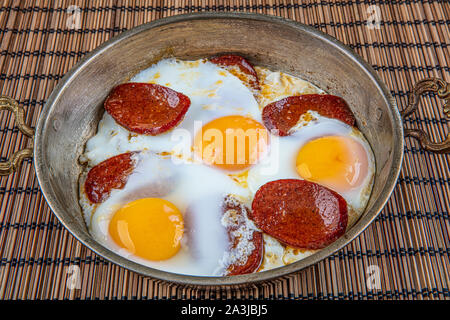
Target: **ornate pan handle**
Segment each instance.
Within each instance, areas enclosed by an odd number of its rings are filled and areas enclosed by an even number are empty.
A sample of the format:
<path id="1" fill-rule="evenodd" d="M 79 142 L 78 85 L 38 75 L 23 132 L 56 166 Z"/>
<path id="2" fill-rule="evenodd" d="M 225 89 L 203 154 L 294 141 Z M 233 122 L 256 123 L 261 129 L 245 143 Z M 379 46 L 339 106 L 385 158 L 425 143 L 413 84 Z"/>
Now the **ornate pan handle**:
<path id="1" fill-rule="evenodd" d="M 445 100 L 444 109 L 444 113 L 446 117 L 450 117 L 450 84 L 440 79 L 434 78 L 429 78 L 418 81 L 415 85 L 412 92 L 410 93 L 407 106 L 401 113 L 402 117 L 405 118 L 417 110 L 420 96 L 427 92 L 433 92 L 437 93 L 438 97 Z M 404 132 L 405 136 L 411 136 L 419 141 L 423 149 L 431 152 L 443 154 L 450 152 L 450 136 L 449 134 L 443 142 L 434 142 L 430 139 L 429 135 L 422 130 L 416 129 L 405 129 Z"/>
<path id="2" fill-rule="evenodd" d="M 6 110 L 14 113 L 16 123 L 19 130 L 24 134 L 34 140 L 34 129 L 25 124 L 24 117 L 24 109 L 14 100 L 6 96 L 0 96 L 0 110 Z M 33 147 L 20 150 L 14 153 L 9 160 L 3 161 L 0 162 L 0 175 L 3 176 L 11 174 L 19 168 L 22 162 L 26 158 L 33 157 Z"/>

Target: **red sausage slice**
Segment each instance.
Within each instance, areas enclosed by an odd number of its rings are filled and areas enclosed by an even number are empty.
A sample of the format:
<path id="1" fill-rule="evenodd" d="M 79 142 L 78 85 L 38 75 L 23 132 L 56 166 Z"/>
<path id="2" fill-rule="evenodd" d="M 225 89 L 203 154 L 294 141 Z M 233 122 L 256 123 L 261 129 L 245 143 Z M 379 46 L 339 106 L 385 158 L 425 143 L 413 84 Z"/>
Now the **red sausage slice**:
<path id="1" fill-rule="evenodd" d="M 186 96 L 169 88 L 155 84 L 143 83 L 126 83 L 117 86 L 111 91 L 104 104 L 105 109 L 115 120 L 118 123 L 130 131 L 140 134 L 151 135 L 157 135 L 167 131 L 174 127 L 182 120 L 190 105 L 190 99 Z"/>
<path id="2" fill-rule="evenodd" d="M 237 252 L 236 248 L 249 248 L 249 246 L 253 245 L 253 250 L 248 254 L 240 257 L 226 268 L 225 274 L 227 276 L 251 273 L 257 270 L 261 263 L 263 255 L 263 238 L 262 233 L 252 229 L 245 225 L 248 223 L 244 217 L 248 214 L 250 210 L 238 200 L 231 196 L 227 196 L 224 201 L 222 209 L 225 216 L 226 214 L 227 230 L 231 246 L 230 250 L 233 255 L 233 249 Z"/>
<path id="3" fill-rule="evenodd" d="M 264 107 L 262 115 L 263 122 L 268 130 L 277 129 L 280 136 L 286 136 L 290 134 L 289 130 L 297 124 L 302 114 L 306 113 L 309 110 L 317 112 L 322 116 L 337 119 L 351 126 L 355 126 L 355 118 L 345 100 L 337 96 L 332 95 L 310 94 L 304 94 L 306 95 L 295 96 L 291 96 L 275 102 L 271 103 Z"/>
<path id="4" fill-rule="evenodd" d="M 135 164 L 132 158 L 133 153 L 124 153 L 108 159 L 91 168 L 87 175 L 85 183 L 85 191 L 89 200 L 94 203 L 101 203 L 108 197 L 112 189 L 122 189 L 125 185 L 129 176 L 133 170 Z"/>
<path id="5" fill-rule="evenodd" d="M 344 234 L 347 223 L 347 204 L 344 198 L 332 190 L 312 182 L 295 179 L 283 179 L 266 183 L 255 194 L 252 206 L 251 218 L 260 229 L 283 243 L 297 248 L 312 249 L 319 249 L 328 245 Z"/>
<path id="6" fill-rule="evenodd" d="M 240 78 L 245 83 L 248 88 L 259 91 L 260 87 L 257 73 L 249 61 L 242 57 L 237 55 L 224 55 L 216 57 L 210 59 L 211 62 L 216 64 L 224 68 Z M 246 75 L 241 75 L 234 72 L 234 68 L 238 68 L 241 72 Z"/>

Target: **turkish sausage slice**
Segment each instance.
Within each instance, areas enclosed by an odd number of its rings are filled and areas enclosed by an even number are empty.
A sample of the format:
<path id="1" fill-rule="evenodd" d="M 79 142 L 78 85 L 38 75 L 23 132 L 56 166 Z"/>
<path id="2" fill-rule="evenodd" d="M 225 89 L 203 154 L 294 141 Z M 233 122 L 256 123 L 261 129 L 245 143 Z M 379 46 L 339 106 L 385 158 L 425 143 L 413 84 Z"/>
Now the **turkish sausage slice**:
<path id="1" fill-rule="evenodd" d="M 345 100 L 337 96 L 332 95 L 312 94 L 307 94 L 296 96 L 290 96 L 275 102 L 271 103 L 263 108 L 262 117 L 264 124 L 268 130 L 278 130 L 278 136 L 286 136 L 290 134 L 290 129 L 296 125 L 302 115 L 310 110 L 316 112 L 325 117 L 337 119 L 351 126 L 355 126 L 355 118 Z"/>
<path id="2" fill-rule="evenodd" d="M 211 62 L 220 66 L 229 71 L 233 74 L 239 77 L 246 85 L 250 89 L 259 91 L 260 89 L 259 81 L 257 73 L 254 68 L 249 61 L 242 57 L 237 55 L 221 55 L 223 56 L 214 57 L 210 59 Z M 239 71 L 244 74 L 237 73 L 234 71 Z"/>
<path id="3" fill-rule="evenodd" d="M 263 238 L 262 233 L 254 229 L 249 225 L 250 221 L 246 219 L 250 210 L 236 198 L 228 195 L 225 199 L 222 207 L 224 216 L 222 220 L 227 229 L 230 245 L 229 259 L 230 264 L 226 267 L 225 274 L 227 276 L 251 273 L 257 270 L 261 263 L 263 255 Z"/>
<path id="4" fill-rule="evenodd" d="M 183 118 L 190 106 L 190 99 L 183 94 L 166 87 L 160 85 L 147 83 L 126 83 L 117 86 L 111 91 L 104 104 L 105 109 L 115 120 L 115 121 L 128 130 L 135 133 L 149 135 L 157 135 L 165 132 L 176 126 Z"/>
<path id="5" fill-rule="evenodd" d="M 347 223 L 347 204 L 344 198 L 332 190 L 312 182 L 296 179 L 283 179 L 266 183 L 255 193 L 250 217 L 261 230 L 285 244 L 296 248 L 313 249 L 319 249 L 328 245 L 344 234 Z"/>
<path id="6" fill-rule="evenodd" d="M 128 179 L 128 177 L 132 172 L 134 170 L 135 162 L 132 158 L 133 152 L 128 152 L 115 156 L 104 161 L 91 168 L 87 175 L 84 186 L 85 186 L 85 191 L 88 198 L 92 203 L 101 203 L 108 197 L 112 189 L 122 189 L 125 185 Z"/>

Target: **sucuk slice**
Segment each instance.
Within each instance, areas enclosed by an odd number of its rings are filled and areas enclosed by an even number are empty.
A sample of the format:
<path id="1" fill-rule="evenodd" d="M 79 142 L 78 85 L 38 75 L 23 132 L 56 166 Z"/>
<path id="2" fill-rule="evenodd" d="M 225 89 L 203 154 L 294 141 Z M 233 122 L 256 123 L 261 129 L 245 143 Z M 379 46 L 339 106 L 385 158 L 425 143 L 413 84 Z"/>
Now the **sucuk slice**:
<path id="1" fill-rule="evenodd" d="M 145 83 L 126 83 L 117 86 L 113 89 L 105 101 L 104 106 L 105 110 L 115 119 L 115 121 L 128 130 L 139 134 L 152 135 L 157 135 L 166 132 L 178 124 L 183 118 L 189 108 L 191 102 L 189 98 L 183 94 L 166 87 L 155 84 Z"/>
<path id="2" fill-rule="evenodd" d="M 224 275 L 228 276 L 245 274 L 254 272 L 258 269 L 261 263 L 263 255 L 263 237 L 262 233 L 251 228 L 248 224 L 249 221 L 246 218 L 250 210 L 236 198 L 229 195 L 225 199 L 222 206 L 225 223 L 230 241 L 230 248 L 231 262 L 226 269 Z"/>
<path id="3" fill-rule="evenodd" d="M 314 94 L 307 94 L 296 96 L 290 96 L 275 102 L 271 103 L 263 108 L 262 117 L 264 124 L 268 130 L 278 130 L 278 136 L 286 136 L 290 134 L 290 129 L 295 126 L 303 114 L 310 110 L 317 112 L 322 116 L 339 120 L 351 126 L 355 126 L 355 118 L 345 100 L 340 97 L 332 95 Z"/>
<path id="4" fill-rule="evenodd" d="M 320 249 L 330 244 L 344 234 L 347 224 L 347 204 L 344 198 L 332 190 L 315 183 L 297 179 L 283 179 L 266 183 L 256 192 L 252 205 L 252 211 L 249 216 L 261 230 L 285 244 L 293 247 L 305 249 Z"/>
<path id="5" fill-rule="evenodd" d="M 258 76 L 255 70 L 249 61 L 242 57 L 237 55 L 221 55 L 223 56 L 214 57 L 210 59 L 211 62 L 220 66 L 224 68 L 242 80 L 246 85 L 250 89 L 259 91 L 260 89 L 259 81 Z M 241 76 L 235 72 L 237 67 L 246 76 Z"/>
<path id="6" fill-rule="evenodd" d="M 122 189 L 125 185 L 128 179 L 128 177 L 133 171 L 135 164 L 132 158 L 133 152 L 128 152 L 115 156 L 104 161 L 91 168 L 87 175 L 84 186 L 85 186 L 85 192 L 89 200 L 93 203 L 100 203 L 104 201 L 110 193 L 112 189 Z"/>

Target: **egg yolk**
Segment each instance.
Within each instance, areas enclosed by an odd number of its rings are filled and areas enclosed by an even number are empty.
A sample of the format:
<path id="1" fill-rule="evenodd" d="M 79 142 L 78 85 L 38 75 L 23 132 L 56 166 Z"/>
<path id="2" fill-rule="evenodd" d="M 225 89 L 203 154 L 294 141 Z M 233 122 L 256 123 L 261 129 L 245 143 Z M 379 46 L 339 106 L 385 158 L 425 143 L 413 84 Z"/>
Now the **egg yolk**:
<path id="1" fill-rule="evenodd" d="M 367 175 L 368 171 L 368 156 L 363 146 L 353 138 L 341 136 L 326 136 L 310 141 L 301 147 L 297 155 L 296 164 L 296 168 L 298 173 L 303 179 L 319 183 L 338 192 L 345 192 L 360 186 Z"/>
<path id="2" fill-rule="evenodd" d="M 183 218 L 177 207 L 167 200 L 156 198 L 145 198 L 130 202 L 116 212 L 113 217 L 109 225 L 109 232 L 112 238 L 118 245 L 136 255 L 145 259 L 156 261 L 169 259 L 179 251 L 184 227 Z"/>
<path id="3" fill-rule="evenodd" d="M 268 133 L 264 126 L 258 122 L 250 118 L 238 115 L 226 116 L 213 120 L 202 127 L 202 129 L 196 135 L 194 142 L 194 149 L 197 155 L 199 155 L 205 163 L 227 171 L 239 171 L 249 167 L 258 161 L 267 149 L 268 143 Z"/>

